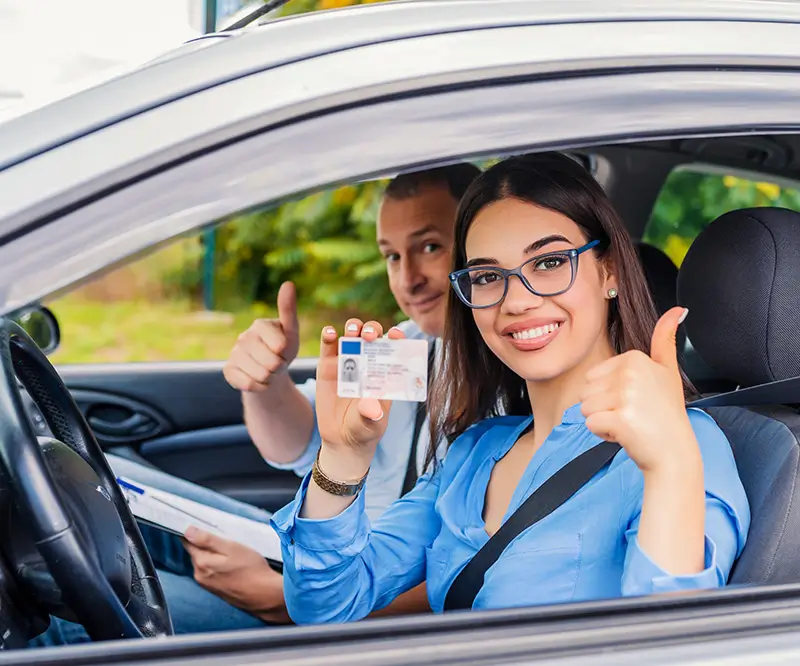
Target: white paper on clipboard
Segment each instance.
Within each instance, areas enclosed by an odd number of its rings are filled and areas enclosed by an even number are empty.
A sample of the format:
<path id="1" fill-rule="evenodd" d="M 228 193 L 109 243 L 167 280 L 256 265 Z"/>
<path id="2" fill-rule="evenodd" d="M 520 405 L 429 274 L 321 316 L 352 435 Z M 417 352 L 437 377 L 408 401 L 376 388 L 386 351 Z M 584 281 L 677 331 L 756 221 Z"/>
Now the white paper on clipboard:
<path id="1" fill-rule="evenodd" d="M 182 536 L 190 525 L 250 547 L 266 558 L 275 562 L 282 562 L 280 540 L 270 525 L 232 514 L 146 485 L 125 477 L 117 477 L 117 481 L 135 517 L 165 530 Z"/>

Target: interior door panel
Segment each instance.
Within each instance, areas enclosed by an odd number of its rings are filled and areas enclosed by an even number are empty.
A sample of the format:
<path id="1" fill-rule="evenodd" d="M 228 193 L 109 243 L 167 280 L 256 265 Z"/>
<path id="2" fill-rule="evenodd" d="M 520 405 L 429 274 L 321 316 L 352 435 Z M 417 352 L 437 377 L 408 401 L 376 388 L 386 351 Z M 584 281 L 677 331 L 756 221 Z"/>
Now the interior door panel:
<path id="1" fill-rule="evenodd" d="M 253 444 L 243 423 L 240 394 L 226 383 L 222 375 L 222 363 L 194 363 L 69 365 L 57 368 L 104 449 L 110 452 L 139 460 L 182 478 L 219 491 L 238 499 L 275 512 L 293 498 L 300 480 L 294 473 L 275 469 L 265 462 Z M 317 359 L 300 359 L 291 366 L 290 373 L 296 383 L 301 383 L 314 376 Z"/>
<path id="2" fill-rule="evenodd" d="M 104 445 L 115 445 L 134 444 L 163 434 L 172 430 L 172 426 L 166 416 L 158 409 L 151 405 L 120 395 L 89 390 L 74 388 L 71 393 L 99 441 Z"/>
<path id="3" fill-rule="evenodd" d="M 214 489 L 235 498 L 274 512 L 293 498 L 299 484 L 299 478 L 294 474 L 273 469 L 265 462 L 253 444 L 244 425 L 232 425 L 173 434 L 144 442 L 139 449 L 140 455 L 153 465 L 166 472 Z"/>

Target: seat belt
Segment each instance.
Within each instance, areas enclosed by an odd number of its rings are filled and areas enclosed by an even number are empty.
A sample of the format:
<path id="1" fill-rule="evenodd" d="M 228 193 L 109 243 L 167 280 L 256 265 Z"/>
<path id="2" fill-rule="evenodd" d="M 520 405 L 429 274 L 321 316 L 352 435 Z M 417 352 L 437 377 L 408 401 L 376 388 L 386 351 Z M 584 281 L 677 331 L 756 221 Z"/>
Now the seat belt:
<path id="1" fill-rule="evenodd" d="M 418 442 L 421 435 L 423 425 L 427 416 L 427 412 L 426 403 L 419 403 L 417 408 L 410 450 L 404 479 L 400 496 L 402 497 L 414 487 L 418 478 L 417 461 Z M 431 383 L 431 378 L 434 366 L 435 350 L 435 342 L 430 345 L 428 356 L 428 391 L 430 391 Z"/>
<path id="2" fill-rule="evenodd" d="M 566 464 L 538 488 L 508 519 L 457 575 L 450 587 L 445 598 L 444 610 L 470 609 L 484 582 L 485 573 L 499 558 L 505 549 L 518 535 L 544 518 L 562 505 L 612 460 L 621 447 L 616 443 L 602 442 Z M 800 404 L 800 376 L 697 399 L 689 403 L 687 407 L 748 406 L 779 404 Z"/>
<path id="3" fill-rule="evenodd" d="M 616 443 L 604 441 L 588 450 L 566 464 L 534 491 L 472 558 L 457 576 L 447 592 L 444 605 L 444 611 L 471 608 L 476 597 L 484 583 L 485 573 L 499 558 L 507 546 L 522 532 L 543 519 L 561 506 L 612 460 L 621 447 Z"/>
<path id="4" fill-rule="evenodd" d="M 800 376 L 762 384 L 704 398 L 698 399 L 688 404 L 689 407 L 741 406 L 800 404 Z"/>

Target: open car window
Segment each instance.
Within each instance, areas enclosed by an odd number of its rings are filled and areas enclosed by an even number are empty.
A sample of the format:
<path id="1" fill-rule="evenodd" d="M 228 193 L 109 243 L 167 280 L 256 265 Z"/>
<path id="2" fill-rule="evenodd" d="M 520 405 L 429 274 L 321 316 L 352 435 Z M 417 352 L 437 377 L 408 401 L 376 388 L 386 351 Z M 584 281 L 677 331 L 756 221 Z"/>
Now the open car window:
<path id="1" fill-rule="evenodd" d="M 375 242 L 377 208 L 386 181 L 374 180 L 319 191 L 276 207 L 269 207 L 229 218 L 208 231 L 191 233 L 157 250 L 91 280 L 66 295 L 46 301 L 55 314 L 63 330 L 62 343 L 52 357 L 54 364 L 186 361 L 220 361 L 226 359 L 236 339 L 255 319 L 276 317 L 276 295 L 283 281 L 292 280 L 297 289 L 301 336 L 299 357 L 316 357 L 319 352 L 319 332 L 324 324 L 344 322 L 349 317 L 377 317 L 388 328 L 403 319 L 388 287 L 385 260 Z"/>
<path id="2" fill-rule="evenodd" d="M 715 219 L 725 213 L 736 209 L 756 207 L 779 207 L 800 211 L 800 184 L 794 187 L 790 184 L 773 182 L 767 173 L 760 178 L 753 173 L 741 173 L 734 169 L 715 168 L 698 165 L 685 165 L 672 170 L 662 187 L 643 235 L 643 240 L 665 252 L 676 266 L 680 266 L 691 244 L 700 232 Z"/>

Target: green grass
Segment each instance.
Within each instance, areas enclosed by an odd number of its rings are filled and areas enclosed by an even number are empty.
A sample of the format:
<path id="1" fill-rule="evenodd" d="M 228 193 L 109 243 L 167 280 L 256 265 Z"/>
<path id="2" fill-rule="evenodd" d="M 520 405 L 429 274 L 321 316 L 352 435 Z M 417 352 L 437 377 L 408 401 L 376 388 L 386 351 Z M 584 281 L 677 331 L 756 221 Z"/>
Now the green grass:
<path id="1" fill-rule="evenodd" d="M 186 300 L 121 300 L 107 302 L 85 298 L 78 294 L 72 294 L 49 304 L 60 324 L 62 336 L 61 347 L 50 357 L 55 364 L 163 361 L 225 360 L 236 341 L 237 336 L 257 318 L 274 316 L 274 312 L 263 306 L 252 306 L 232 312 L 205 312 Z M 319 349 L 319 330 L 327 321 L 323 321 L 320 314 L 308 315 L 301 314 L 301 341 L 300 356 L 317 356 Z"/>

